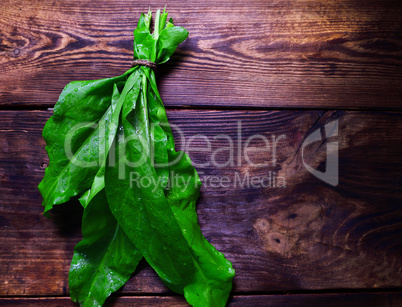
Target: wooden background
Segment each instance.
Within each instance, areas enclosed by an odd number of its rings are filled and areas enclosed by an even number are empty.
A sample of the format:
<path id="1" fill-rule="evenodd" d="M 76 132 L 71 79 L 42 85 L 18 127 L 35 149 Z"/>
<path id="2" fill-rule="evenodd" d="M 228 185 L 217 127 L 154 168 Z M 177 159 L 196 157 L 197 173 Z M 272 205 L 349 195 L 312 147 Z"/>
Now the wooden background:
<path id="1" fill-rule="evenodd" d="M 212 151 L 228 144 L 214 137 L 224 133 L 243 148 L 250 136 L 260 134 L 269 138 L 285 135 L 277 144 L 276 166 L 271 152 L 249 154 L 254 163 L 270 162 L 267 167 L 248 166 L 243 156 L 232 165 L 218 168 L 208 165 L 197 168 L 203 179 L 213 176 L 235 178 L 236 174 L 262 177 L 272 172 L 286 179 L 286 188 L 229 187 L 224 189 L 204 184 L 198 206 L 199 221 L 205 237 L 232 261 L 236 274 L 230 306 L 402 306 L 402 2 L 398 0 L 377 0 L 213 1 L 86 1 L 70 0 L 52 1 L 2 0 L 0 9 L 0 306 L 75 306 L 68 298 L 68 270 L 74 246 L 81 238 L 80 223 L 82 212 L 78 204 L 55 208 L 52 220 L 42 216 L 41 197 L 37 188 L 48 162 L 41 131 L 61 90 L 69 81 L 95 79 L 119 75 L 129 68 L 132 57 L 132 33 L 141 12 L 166 6 L 176 24 L 188 28 L 190 35 L 169 62 L 158 69 L 159 87 L 171 122 L 182 128 L 184 139 L 177 138 L 178 149 L 198 133 L 209 137 Z M 303 166 L 300 146 L 309 134 L 332 120 L 339 120 L 339 186 L 333 187 L 314 177 Z M 110 306 L 186 306 L 185 300 L 169 291 L 146 263 L 142 262 L 134 277 L 106 303 Z M 202 139 L 195 139 L 189 153 L 195 164 L 211 163 L 213 158 L 223 163 L 228 160 L 225 154 L 211 155 Z M 327 141 L 307 147 L 304 159 L 310 166 L 324 170 Z M 263 146 L 255 139 L 250 146 Z M 240 121 L 242 138 L 237 134 Z"/>

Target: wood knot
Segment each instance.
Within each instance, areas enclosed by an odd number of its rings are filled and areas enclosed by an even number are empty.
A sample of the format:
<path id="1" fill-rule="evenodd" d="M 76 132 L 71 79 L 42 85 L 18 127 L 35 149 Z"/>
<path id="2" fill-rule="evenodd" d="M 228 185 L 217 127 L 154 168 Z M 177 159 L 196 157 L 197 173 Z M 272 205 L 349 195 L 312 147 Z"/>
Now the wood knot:
<path id="1" fill-rule="evenodd" d="M 42 162 L 40 166 L 41 169 L 46 169 L 48 165 L 46 162 Z"/>
<path id="2" fill-rule="evenodd" d="M 290 257 L 292 252 L 293 252 L 294 240 L 293 240 L 273 227 L 269 221 L 264 218 L 260 219 L 257 219 L 253 226 L 257 232 L 259 237 L 263 243 L 263 247 L 265 251 L 278 253 L 286 257 Z"/>

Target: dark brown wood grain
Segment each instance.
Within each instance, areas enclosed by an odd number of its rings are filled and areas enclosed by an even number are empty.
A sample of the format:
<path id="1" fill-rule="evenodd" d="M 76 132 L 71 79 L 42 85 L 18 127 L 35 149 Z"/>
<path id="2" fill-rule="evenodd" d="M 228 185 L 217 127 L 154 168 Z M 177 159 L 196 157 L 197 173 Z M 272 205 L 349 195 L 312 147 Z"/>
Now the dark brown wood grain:
<path id="1" fill-rule="evenodd" d="M 362 2 L 349 0 L 285 1 L 226 1 L 222 0 L 186 1 L 97 1 L 95 6 L 92 2 L 74 0 L 52 1 L 4 0 L 0 5 L 0 105 L 4 107 L 35 107 L 52 106 L 63 88 L 70 81 L 102 78 L 122 74 L 130 65 L 132 58 L 132 31 L 141 12 L 166 6 L 176 22 L 190 31 L 189 39 L 182 44 L 169 63 L 160 68 L 160 90 L 167 106 L 186 106 L 296 108 L 353 108 L 400 109 L 402 100 L 402 60 L 402 2 L 397 0 L 370 0 Z"/>
<path id="2" fill-rule="evenodd" d="M 168 117 L 174 127 L 178 150 L 184 146 L 195 164 L 204 183 L 197 210 L 201 227 L 205 237 L 232 261 L 236 274 L 233 290 L 235 294 L 328 289 L 375 289 L 401 287 L 402 251 L 401 166 L 402 146 L 402 114 L 389 112 L 325 111 L 234 111 L 212 110 L 168 110 Z M 45 121 L 51 115 L 51 111 L 2 111 L 0 127 L 0 296 L 51 296 L 68 295 L 68 272 L 74 246 L 80 239 L 80 220 L 82 211 L 77 203 L 59 206 L 53 211 L 53 220 L 42 216 L 41 197 L 37 188 L 48 162 L 41 133 Z M 337 120 L 339 124 L 338 137 L 313 144 L 305 148 L 304 159 L 312 168 L 325 169 L 325 156 L 327 144 L 336 140 L 339 144 L 339 186 L 333 187 L 316 178 L 303 167 L 301 145 L 307 136 L 327 123 Z M 142 261 L 135 275 L 118 294 L 171 294 L 148 265 Z M 262 187 L 236 181 L 236 177 L 265 178 L 271 172 L 275 178 L 284 177 L 286 187 Z M 235 153 L 234 165 L 217 166 L 212 163 L 225 164 L 231 155 L 216 150 L 228 145 L 230 138 L 233 142 L 236 153 L 241 146 L 240 160 Z M 264 148 L 261 139 L 247 140 L 256 135 L 261 135 L 271 142 L 271 151 L 256 153 L 253 147 Z M 228 178 L 229 184 L 220 187 L 210 178 Z M 269 163 L 261 167 L 250 165 L 243 154 L 247 143 L 249 161 L 255 164 Z M 273 138 L 281 138 L 276 144 L 275 160 L 273 153 Z M 210 140 L 210 152 L 206 140 Z M 179 127 L 184 137 L 180 138 Z"/>
<path id="3" fill-rule="evenodd" d="M 396 307 L 402 306 L 402 296 L 398 293 L 364 293 L 348 294 L 342 293 L 340 294 L 298 294 L 276 295 L 260 295 L 234 296 L 230 298 L 227 306 L 233 307 L 254 306 L 258 307 L 267 306 L 275 307 L 284 306 L 304 306 L 353 307 L 377 307 L 381 306 Z M 176 296 L 172 297 L 166 296 L 118 297 L 114 296 L 107 300 L 105 306 L 113 307 L 126 306 L 188 306 L 183 297 Z M 67 297 L 49 297 L 47 298 L 0 298 L 0 304 L 7 306 L 22 306 L 26 307 L 37 306 L 50 306 L 54 307 L 77 306 Z"/>
<path id="4" fill-rule="evenodd" d="M 64 86 L 70 81 L 96 79 L 120 75 L 131 66 L 133 31 L 141 12 L 166 6 L 176 24 L 188 28 L 190 35 L 167 64 L 158 68 L 158 85 L 174 130 L 177 147 L 188 152 L 203 182 L 197 213 L 204 236 L 232 261 L 236 273 L 230 306 L 402 306 L 402 34 L 402 2 L 395 0 L 350 0 L 242 1 L 126 1 L 82 1 L 72 0 L 50 1 L 2 0 L 0 7 L 0 306 L 77 306 L 69 299 L 68 272 L 74 246 L 80 239 L 82 209 L 77 201 L 54 208 L 51 220 L 43 216 L 40 195 L 37 188 L 48 162 L 40 130 L 52 112 L 43 110 L 53 106 Z M 188 306 L 184 299 L 168 290 L 147 263 L 142 261 L 130 281 L 107 301 L 106 306 Z M 335 148 L 334 141 L 339 143 L 339 185 L 332 186 L 311 175 L 302 162 L 320 171 L 326 171 L 326 151 Z M 338 121 L 338 136 L 326 139 L 324 125 Z M 318 129 L 323 140 L 302 148 L 305 139 Z M 227 149 L 232 141 L 233 151 Z"/>

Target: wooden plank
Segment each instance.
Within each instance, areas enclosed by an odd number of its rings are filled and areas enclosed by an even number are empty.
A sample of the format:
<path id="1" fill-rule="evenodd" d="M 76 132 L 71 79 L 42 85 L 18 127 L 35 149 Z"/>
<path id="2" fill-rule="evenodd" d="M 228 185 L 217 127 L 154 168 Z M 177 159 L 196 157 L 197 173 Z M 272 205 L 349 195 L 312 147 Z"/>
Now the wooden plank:
<path id="1" fill-rule="evenodd" d="M 402 113 L 367 112 L 269 111 L 169 110 L 168 115 L 172 124 L 180 127 L 184 137 L 175 129 L 178 150 L 184 145 L 197 168 L 203 181 L 202 193 L 197 208 L 201 227 L 206 238 L 231 260 L 236 270 L 234 293 L 349 288 L 378 288 L 401 287 L 402 251 L 401 167 L 402 147 Z M 58 206 L 54 213 L 54 220 L 42 216 L 41 197 L 36 187 L 43 176 L 47 161 L 40 130 L 51 113 L 47 111 L 2 111 L 0 127 L 0 258 L 0 296 L 51 296 L 68 294 L 68 272 L 74 246 L 80 239 L 80 206 L 75 203 L 68 206 Z M 306 170 L 301 157 L 313 168 L 325 169 L 326 143 L 339 142 L 339 185 L 333 187 L 315 177 Z M 147 264 L 142 263 L 134 276 L 120 293 L 170 293 Z M 301 145 L 306 137 L 329 122 L 338 120 L 340 133 L 333 139 L 317 142 L 301 150 Z M 234 163 L 218 167 L 214 163 L 226 164 L 230 157 L 229 152 L 216 151 L 228 146 L 230 140 L 234 145 Z M 264 136 L 270 144 L 270 151 L 257 152 L 250 147 L 267 147 L 261 138 L 249 139 L 256 135 Z M 269 163 L 261 167 L 251 165 L 243 154 L 246 146 L 249 161 L 255 164 Z M 287 186 L 281 187 L 278 183 L 281 176 Z M 265 187 L 255 182 L 263 178 Z M 241 149 L 239 160 L 237 154 L 240 143 Z M 247 175 L 250 183 L 242 182 Z M 270 171 L 272 187 L 268 185 Z M 220 187 L 215 180 L 223 180 Z M 206 139 L 210 140 L 210 152 Z"/>
<path id="2" fill-rule="evenodd" d="M 396 307 L 402 306 L 402 293 L 335 293 L 333 294 L 297 294 L 275 295 L 258 295 L 236 296 L 231 297 L 228 303 L 227 307 L 244 306 L 269 306 L 273 307 L 278 306 L 301 306 L 356 307 L 360 306 L 369 307 L 377 307 L 381 306 Z M 121 297 L 113 296 L 106 301 L 105 306 L 113 307 L 126 306 L 189 306 L 182 297 L 176 296 L 149 296 L 129 297 L 125 296 Z M 61 306 L 77 306 L 67 297 L 49 297 L 45 298 L 0 298 L 0 305 L 7 306 L 22 306 L 26 307 L 35 306 L 50 306 L 54 307 Z"/>
<path id="3" fill-rule="evenodd" d="M 402 2 L 397 0 L 359 2 L 343 0 L 299 0 L 290 2 L 257 0 L 252 2 L 215 0 L 177 2 L 173 1 L 97 1 L 95 6 L 92 2 L 73 0 L 16 1 L 4 0 L 0 5 L 0 106 L 52 106 L 65 85 L 72 80 L 89 80 L 119 75 L 129 68 L 132 57 L 132 33 L 141 12 L 166 6 L 177 23 L 190 31 L 190 36 L 170 62 L 160 68 L 160 90 L 167 106 L 272 107 L 283 108 L 401 108 L 402 81 L 401 64 Z"/>

